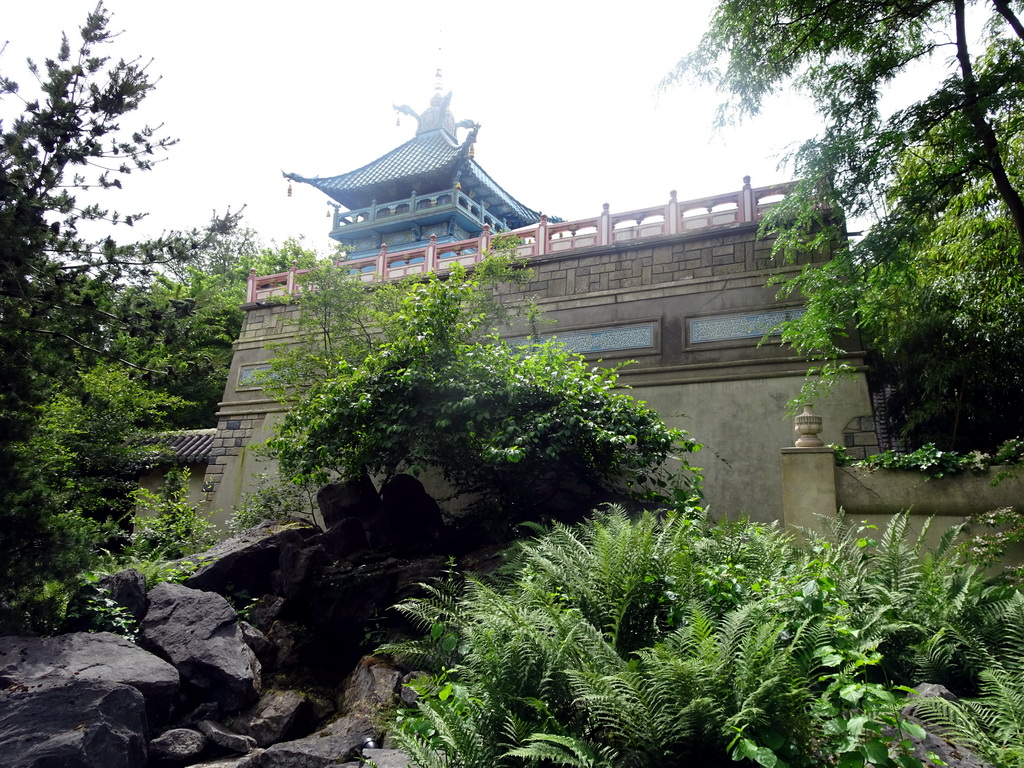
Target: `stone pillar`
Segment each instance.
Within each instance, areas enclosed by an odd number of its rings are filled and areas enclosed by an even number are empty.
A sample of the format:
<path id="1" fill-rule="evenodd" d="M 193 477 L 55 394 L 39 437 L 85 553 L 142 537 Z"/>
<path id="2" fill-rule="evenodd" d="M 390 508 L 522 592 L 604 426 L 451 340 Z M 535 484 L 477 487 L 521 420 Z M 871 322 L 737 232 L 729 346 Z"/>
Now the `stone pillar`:
<path id="1" fill-rule="evenodd" d="M 756 220 L 757 206 L 757 202 L 751 186 L 751 176 L 744 176 L 740 198 L 740 220 L 745 222 Z"/>
<path id="2" fill-rule="evenodd" d="M 819 529 L 818 515 L 835 515 L 837 508 L 837 501 L 834 452 L 832 448 L 825 446 L 817 436 L 822 430 L 822 418 L 811 412 L 810 406 L 804 406 L 804 411 L 795 418 L 795 430 L 799 436 L 794 447 L 782 448 L 781 453 L 783 521 L 787 529 L 793 527 Z"/>
<path id="3" fill-rule="evenodd" d="M 602 212 L 600 216 L 598 228 L 599 232 L 599 245 L 606 245 L 612 242 L 612 228 L 610 218 L 610 207 L 609 203 L 603 203 Z"/>

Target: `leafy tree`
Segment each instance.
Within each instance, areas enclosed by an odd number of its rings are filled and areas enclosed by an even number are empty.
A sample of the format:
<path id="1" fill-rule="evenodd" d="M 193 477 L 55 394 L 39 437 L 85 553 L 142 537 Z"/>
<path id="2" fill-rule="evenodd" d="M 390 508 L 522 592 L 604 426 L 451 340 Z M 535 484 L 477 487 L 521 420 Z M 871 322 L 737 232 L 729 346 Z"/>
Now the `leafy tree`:
<path id="1" fill-rule="evenodd" d="M 62 508 L 50 494 L 36 465 L 38 458 L 23 450 L 39 431 L 40 407 L 58 392 L 74 393 L 80 372 L 110 360 L 157 381 L 167 373 L 133 357 L 132 347 L 142 348 L 162 334 L 170 315 L 133 312 L 121 299 L 126 288 L 147 283 L 156 270 L 208 244 L 217 233 L 229 231 L 238 218 L 231 213 L 210 227 L 139 242 L 118 242 L 113 233 L 133 226 L 142 215 L 117 213 L 95 202 L 102 191 L 120 187 L 130 174 L 150 170 L 162 152 L 175 143 L 145 126 L 130 127 L 127 120 L 154 86 L 144 62 L 111 59 L 101 53 L 115 36 L 109 29 L 109 15 L 100 3 L 87 17 L 74 46 L 65 36 L 56 55 L 40 64 L 27 62 L 32 85 L 24 89 L 6 72 L 0 76 L 0 99 L 22 101 L 21 115 L 0 125 L 0 355 L 5 365 L 0 387 L 0 551 L 0 631 L 13 631 L 31 626 L 44 599 L 44 584 L 75 572 L 92 557 L 91 526 L 73 510 Z"/>
<path id="2" fill-rule="evenodd" d="M 103 364 L 83 373 L 76 384 L 57 393 L 41 408 L 36 431 L 23 446 L 23 462 L 32 461 L 47 493 L 48 503 L 65 510 L 72 510 L 94 520 L 126 524 L 133 510 L 132 492 L 136 489 L 139 471 L 160 461 L 160 446 L 142 445 L 137 439 L 141 432 L 160 428 L 167 414 L 183 404 L 181 400 L 147 388 L 122 366 Z"/>
<path id="3" fill-rule="evenodd" d="M 306 397 L 288 413 L 273 444 L 284 471 L 304 480 L 326 481 L 328 471 L 352 480 L 366 472 L 386 477 L 405 471 L 417 473 L 429 466 L 438 467 L 459 494 L 482 494 L 481 506 L 499 511 L 502 523 L 536 515 L 535 506 L 558 493 L 578 488 L 586 494 L 618 487 L 658 489 L 668 480 L 663 465 L 675 446 L 690 452 L 698 447 L 680 432 L 666 428 L 655 412 L 615 388 L 616 370 L 592 369 L 585 361 L 554 344 L 513 346 L 494 335 L 485 335 L 493 316 L 481 308 L 494 298 L 482 299 L 480 278 L 456 266 L 446 279 L 435 275 L 424 282 L 410 282 L 380 295 L 393 307 L 377 336 L 369 328 L 360 342 L 366 347 L 351 359 L 330 359 L 330 375 L 310 388 Z"/>
<path id="4" fill-rule="evenodd" d="M 409 319 L 401 307 L 409 292 L 416 290 L 417 280 L 412 279 L 368 285 L 354 278 L 343 260 L 328 261 L 307 250 L 294 263 L 317 267 L 300 277 L 301 295 L 284 300 L 296 306 L 294 343 L 270 345 L 276 356 L 271 360 L 272 374 L 264 380 L 264 387 L 285 401 L 313 383 L 330 377 L 339 361 L 358 366 L 381 342 L 404 338 L 409 332 Z M 461 300 L 461 315 L 473 320 L 474 328 L 469 331 L 469 338 L 480 339 L 492 329 L 519 322 L 532 330 L 538 322 L 535 302 L 512 289 L 525 289 L 532 275 L 515 255 L 516 238 L 498 236 L 488 257 L 474 267 L 473 278 Z"/>
<path id="5" fill-rule="evenodd" d="M 809 249 L 835 248 L 830 264 L 806 269 L 783 288 L 804 294 L 809 312 L 786 327 L 783 338 L 820 361 L 825 385 L 844 370 L 841 337 L 856 326 L 883 360 L 876 368 L 877 389 L 895 393 L 891 406 L 912 441 L 936 440 L 948 447 L 989 449 L 1023 429 L 1020 329 L 1024 321 L 1024 212 L 1021 152 L 1024 147 L 1021 99 L 1024 94 L 1024 30 L 1013 3 L 1001 0 L 967 6 L 966 0 L 931 0 L 921 3 L 800 0 L 722 0 L 698 49 L 682 60 L 667 82 L 689 75 L 717 84 L 728 96 L 722 115 L 755 115 L 766 96 L 783 87 L 795 87 L 811 96 L 825 124 L 822 134 L 804 143 L 791 157 L 800 182 L 796 191 L 766 217 L 762 232 L 777 236 L 776 250 L 790 256 Z M 883 100 L 902 80 L 920 84 L 925 72 L 940 73 L 931 90 L 918 86 L 918 101 L 886 114 Z M 848 241 L 840 212 L 873 222 L 863 239 Z M 979 44 L 970 37 L 969 23 L 984 15 L 985 27 Z M 814 396 L 817 381 L 811 380 L 803 395 Z"/>

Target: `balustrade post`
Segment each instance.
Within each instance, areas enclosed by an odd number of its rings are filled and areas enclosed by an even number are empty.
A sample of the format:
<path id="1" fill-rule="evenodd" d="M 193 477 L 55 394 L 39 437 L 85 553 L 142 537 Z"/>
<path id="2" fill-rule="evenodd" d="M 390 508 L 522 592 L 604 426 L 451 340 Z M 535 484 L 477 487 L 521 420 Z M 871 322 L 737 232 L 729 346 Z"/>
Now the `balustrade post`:
<path id="1" fill-rule="evenodd" d="M 667 226 L 667 234 L 677 234 L 679 231 L 679 208 L 676 189 L 670 192 L 670 199 L 667 206 L 666 218 Z"/>
<path id="2" fill-rule="evenodd" d="M 426 250 L 425 260 L 426 260 L 425 268 L 428 273 L 437 271 L 437 234 L 431 234 L 429 240 Z"/>
<path id="3" fill-rule="evenodd" d="M 548 216 L 543 213 L 537 226 L 536 248 L 535 255 L 539 256 L 544 255 L 549 252 L 548 233 Z"/>
<path id="4" fill-rule="evenodd" d="M 377 203 L 376 199 L 372 199 L 370 205 L 369 216 L 369 220 L 372 221 L 376 219 Z"/>
<path id="5" fill-rule="evenodd" d="M 255 268 L 251 268 L 247 280 L 247 303 L 251 303 L 256 301 L 256 285 L 257 273 Z"/>
<path id="6" fill-rule="evenodd" d="M 602 212 L 599 221 L 599 245 L 606 245 L 611 243 L 611 227 L 610 214 L 609 210 L 610 206 L 608 203 L 604 203 Z"/>
<path id="7" fill-rule="evenodd" d="M 480 240 L 479 252 L 482 254 L 485 252 L 489 251 L 491 243 L 491 231 L 490 224 L 484 224 L 483 231 Z"/>
<path id="8" fill-rule="evenodd" d="M 745 222 L 754 221 L 756 217 L 756 200 L 751 185 L 751 176 L 744 176 L 743 181 L 744 185 L 741 191 L 740 209 L 741 213 L 741 220 Z"/>
<path id="9" fill-rule="evenodd" d="M 382 281 L 386 281 L 388 278 L 388 256 L 386 243 L 382 243 L 377 258 L 376 270 L 377 276 L 377 280 Z"/>
<path id="10" fill-rule="evenodd" d="M 297 262 L 293 261 L 290 266 L 288 271 L 286 283 L 286 291 L 287 295 L 291 296 L 294 294 L 296 285 L 295 280 L 295 274 L 297 267 Z"/>

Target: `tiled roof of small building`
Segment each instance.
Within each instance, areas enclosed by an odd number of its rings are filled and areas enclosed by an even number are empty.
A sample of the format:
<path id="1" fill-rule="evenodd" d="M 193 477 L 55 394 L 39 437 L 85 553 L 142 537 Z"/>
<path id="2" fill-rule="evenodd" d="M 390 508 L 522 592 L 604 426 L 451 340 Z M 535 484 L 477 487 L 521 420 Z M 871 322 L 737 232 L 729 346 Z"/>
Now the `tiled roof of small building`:
<path id="1" fill-rule="evenodd" d="M 209 458 L 216 432 L 215 428 L 158 433 L 144 437 L 139 440 L 139 445 L 166 448 L 166 452 L 161 451 L 161 459 L 169 462 L 194 463 L 204 461 Z"/>

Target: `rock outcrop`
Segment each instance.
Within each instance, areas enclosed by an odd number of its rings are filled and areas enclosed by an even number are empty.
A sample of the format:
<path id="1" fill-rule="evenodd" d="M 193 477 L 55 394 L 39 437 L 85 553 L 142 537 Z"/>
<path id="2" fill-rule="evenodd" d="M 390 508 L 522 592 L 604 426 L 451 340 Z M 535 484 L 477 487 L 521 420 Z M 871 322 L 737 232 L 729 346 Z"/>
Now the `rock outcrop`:
<path id="1" fill-rule="evenodd" d="M 38 768 L 42 766 L 61 766 L 65 768 L 144 768 L 147 764 L 148 727 L 143 696 L 136 687 L 104 680 L 71 679 L 35 687 L 15 685 L 0 693 L 0 764 L 7 768 Z"/>
<path id="2" fill-rule="evenodd" d="M 256 656 L 245 642 L 237 620 L 237 614 L 224 597 L 173 583 L 161 583 L 149 593 L 149 608 L 140 628 L 140 642 L 171 663 L 178 671 L 188 693 L 200 701 L 217 703 L 222 712 L 236 712 L 256 700 L 261 689 L 261 668 Z"/>
<path id="3" fill-rule="evenodd" d="M 18 637 L 0 637 L 0 688 L 10 687 L 35 689 L 60 685 L 72 680 L 87 680 L 128 685 L 138 690 L 144 699 L 149 723 L 156 726 L 167 722 L 176 703 L 179 690 L 179 674 L 172 665 L 123 638 L 107 633 L 74 633 L 50 638 Z"/>

